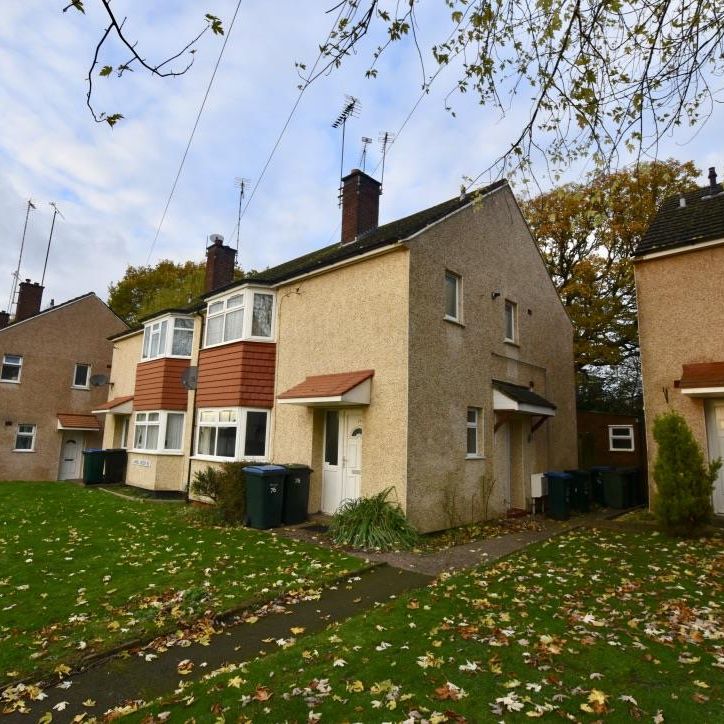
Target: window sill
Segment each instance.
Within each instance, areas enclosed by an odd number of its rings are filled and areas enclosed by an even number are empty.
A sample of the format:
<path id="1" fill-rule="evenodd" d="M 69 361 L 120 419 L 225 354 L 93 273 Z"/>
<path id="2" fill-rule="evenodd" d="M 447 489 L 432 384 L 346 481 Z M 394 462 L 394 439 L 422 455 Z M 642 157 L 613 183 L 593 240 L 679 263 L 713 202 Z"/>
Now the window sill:
<path id="1" fill-rule="evenodd" d="M 508 338 L 504 338 L 503 342 L 505 344 L 513 347 L 520 348 L 520 344 L 516 341 Z"/>
<path id="2" fill-rule="evenodd" d="M 460 327 L 464 329 L 466 325 L 461 321 L 457 319 L 450 317 L 446 316 L 442 319 L 447 322 Z"/>
<path id="3" fill-rule="evenodd" d="M 33 453 L 36 451 L 33 449 L 30 450 L 26 449 L 14 449 L 13 452 L 18 453 Z"/>
<path id="4" fill-rule="evenodd" d="M 236 339 L 212 344 L 205 344 L 200 350 L 212 349 L 228 345 L 244 342 L 274 343 L 274 338 L 270 337 L 269 338 L 261 337 L 244 337 Z"/>
<path id="5" fill-rule="evenodd" d="M 152 362 L 161 359 L 176 359 L 191 360 L 192 355 L 158 355 L 154 357 L 141 358 L 140 363 Z"/>
<path id="6" fill-rule="evenodd" d="M 85 386 L 71 385 L 71 389 L 78 390 L 83 390 L 88 391 L 91 389 L 90 386 Z"/>
<path id="7" fill-rule="evenodd" d="M 483 455 L 469 455 L 469 454 L 465 456 L 466 461 L 467 460 L 485 460 L 487 456 Z"/>
<path id="8" fill-rule="evenodd" d="M 232 457 L 225 457 L 202 455 L 192 455 L 190 459 L 193 460 L 222 463 L 227 462 L 238 462 L 242 460 L 246 461 L 262 463 L 267 463 L 268 461 L 267 457 L 252 456 L 248 456 L 240 458 Z"/>
<path id="9" fill-rule="evenodd" d="M 13 384 L 20 384 L 20 380 L 12 380 L 0 379 L 0 383 Z"/>
<path id="10" fill-rule="evenodd" d="M 184 454 L 182 450 L 171 451 L 165 450 L 136 449 L 135 449 L 128 449 L 127 452 L 130 453 L 144 455 L 172 456 L 181 456 Z"/>

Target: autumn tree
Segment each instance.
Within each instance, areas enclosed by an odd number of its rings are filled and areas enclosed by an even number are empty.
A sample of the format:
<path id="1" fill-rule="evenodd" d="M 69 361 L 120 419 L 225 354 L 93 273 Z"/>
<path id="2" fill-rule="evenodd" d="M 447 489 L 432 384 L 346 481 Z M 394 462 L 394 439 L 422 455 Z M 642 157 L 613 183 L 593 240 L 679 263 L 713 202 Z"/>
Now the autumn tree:
<path id="1" fill-rule="evenodd" d="M 182 264 L 163 259 L 154 266 L 128 266 L 122 279 L 109 287 L 108 305 L 131 326 L 136 325 L 143 317 L 165 308 L 184 306 L 200 296 L 204 292 L 205 263 L 188 261 Z"/>
<path id="2" fill-rule="evenodd" d="M 580 158 L 593 156 L 599 167 L 618 168 L 621 156 L 655 157 L 659 140 L 679 128 L 700 125 L 710 117 L 720 98 L 719 78 L 724 68 L 724 28 L 720 0 L 480 0 L 437 0 L 449 9 L 450 26 L 434 30 L 438 40 L 429 48 L 419 45 L 419 0 L 385 4 L 377 0 L 342 0 L 333 7 L 338 14 L 335 28 L 321 48 L 327 63 L 315 64 L 314 76 L 302 79 L 307 83 L 341 65 L 350 54 L 364 52 L 363 38 L 368 37 L 374 45 L 366 75 L 373 78 L 379 74 L 378 60 L 395 45 L 404 45 L 420 59 L 423 94 L 434 84 L 449 82 L 446 106 L 453 113 L 455 93 L 472 93 L 480 103 L 504 116 L 523 99 L 531 99 L 524 120 L 509 124 L 510 134 L 507 145 L 489 169 L 504 173 L 528 168 L 536 155 L 555 173 Z"/>
<path id="3" fill-rule="evenodd" d="M 523 210 L 550 274 L 575 328 L 574 348 L 576 368 L 579 372 L 586 369 L 620 365 L 638 355 L 635 285 L 631 257 L 663 199 L 697 186 L 695 180 L 699 174 L 693 162 L 668 161 L 641 163 L 637 169 L 627 169 L 612 173 L 596 172 L 589 175 L 584 183 L 568 183 L 523 203 Z"/>

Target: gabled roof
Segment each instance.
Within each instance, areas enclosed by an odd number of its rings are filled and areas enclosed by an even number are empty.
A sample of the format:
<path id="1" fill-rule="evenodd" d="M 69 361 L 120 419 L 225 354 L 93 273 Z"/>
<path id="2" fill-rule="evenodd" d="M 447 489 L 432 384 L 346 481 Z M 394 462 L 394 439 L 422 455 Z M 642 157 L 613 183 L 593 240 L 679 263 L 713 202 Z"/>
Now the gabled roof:
<path id="1" fill-rule="evenodd" d="M 57 413 L 58 429 L 75 430 L 81 430 L 100 431 L 100 424 L 97 418 L 91 414 L 63 413 Z"/>
<path id="2" fill-rule="evenodd" d="M 125 323 L 108 305 L 93 292 L 87 293 L 52 306 L 42 310 L 37 313 L 17 322 L 12 322 L 7 326 L 0 329 L 0 333 L 6 330 L 16 328 L 17 326 L 36 319 L 42 316 L 59 311 L 71 305 L 79 302 L 88 298 L 95 298 L 117 317 L 121 322 Z"/>
<path id="3" fill-rule="evenodd" d="M 709 185 L 683 194 L 686 206 L 680 207 L 680 196 L 669 197 L 663 202 L 652 223 L 634 252 L 634 256 L 640 256 L 658 251 L 690 246 L 700 243 L 724 238 L 724 193 L 718 184 L 719 193 L 713 195 Z"/>
<path id="4" fill-rule="evenodd" d="M 134 395 L 127 396 L 123 396 L 114 398 L 100 405 L 96 406 L 95 410 L 110 410 L 126 403 L 134 400 Z"/>
<path id="5" fill-rule="evenodd" d="M 226 286 L 203 295 L 207 297 L 244 284 L 276 284 L 293 278 L 360 255 L 405 239 L 421 231 L 425 228 L 473 202 L 479 195 L 488 193 L 507 186 L 507 180 L 502 179 L 488 186 L 470 193 L 459 196 L 411 215 L 375 228 L 359 236 L 355 241 L 344 244 L 339 242 L 273 267 L 245 277 Z"/>

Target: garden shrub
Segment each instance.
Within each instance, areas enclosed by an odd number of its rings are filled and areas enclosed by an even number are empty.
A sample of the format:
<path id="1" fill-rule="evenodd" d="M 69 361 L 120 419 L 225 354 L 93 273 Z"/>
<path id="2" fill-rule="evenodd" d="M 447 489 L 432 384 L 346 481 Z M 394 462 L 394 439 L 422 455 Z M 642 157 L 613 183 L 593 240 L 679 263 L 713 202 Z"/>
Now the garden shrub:
<path id="1" fill-rule="evenodd" d="M 224 463 L 217 467 L 208 467 L 197 472 L 194 477 L 191 488 L 194 494 L 207 497 L 214 501 L 216 514 L 220 522 L 227 524 L 237 524 L 245 522 L 246 512 L 246 489 L 243 468 L 257 463 L 246 461 Z"/>
<path id="2" fill-rule="evenodd" d="M 653 509 L 658 521 L 667 532 L 674 535 L 695 535 L 708 523 L 713 513 L 712 490 L 722 463 L 720 459 L 706 463 L 702 452 L 685 420 L 679 413 L 673 411 L 658 416 L 654 422 L 654 437 L 659 447 L 653 473 L 657 488 Z"/>
<path id="3" fill-rule="evenodd" d="M 411 548 L 417 540 L 417 533 L 406 518 L 398 503 L 392 503 L 388 499 L 394 488 L 390 487 L 376 495 L 344 502 L 334 515 L 329 532 L 336 544 L 347 545 L 366 550 L 377 550 L 384 551 Z"/>

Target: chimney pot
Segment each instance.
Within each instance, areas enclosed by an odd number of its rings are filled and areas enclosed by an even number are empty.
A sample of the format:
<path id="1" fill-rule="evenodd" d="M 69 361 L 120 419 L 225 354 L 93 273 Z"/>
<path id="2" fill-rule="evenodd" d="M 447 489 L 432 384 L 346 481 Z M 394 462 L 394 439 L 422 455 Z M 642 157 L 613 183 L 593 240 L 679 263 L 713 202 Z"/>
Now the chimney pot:
<path id="1" fill-rule="evenodd" d="M 347 176 L 342 179 L 342 225 L 341 242 L 345 244 L 353 241 L 362 234 L 373 229 L 377 228 L 379 219 L 379 198 L 381 191 L 381 184 L 369 175 L 358 169 L 353 169 Z"/>
<path id="2" fill-rule="evenodd" d="M 218 234 L 213 234 L 208 237 L 211 243 L 207 248 L 207 255 L 205 281 L 205 292 L 211 292 L 233 282 L 234 278 L 234 268 L 236 256 L 236 251 L 232 248 L 223 244 L 224 239 L 222 235 Z"/>
<path id="3" fill-rule="evenodd" d="M 0 329 L 2 329 L 8 326 L 9 324 L 9 313 L 6 311 L 0 311 Z"/>
<path id="4" fill-rule="evenodd" d="M 29 278 L 20 283 L 15 318 L 16 322 L 21 321 L 35 315 L 40 311 L 44 287 L 37 283 L 31 283 Z"/>
<path id="5" fill-rule="evenodd" d="M 679 199 L 679 207 L 681 208 L 685 208 L 686 206 L 686 199 L 683 193 L 681 193 Z"/>

